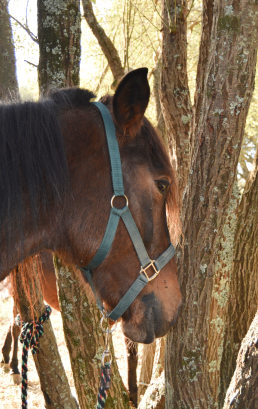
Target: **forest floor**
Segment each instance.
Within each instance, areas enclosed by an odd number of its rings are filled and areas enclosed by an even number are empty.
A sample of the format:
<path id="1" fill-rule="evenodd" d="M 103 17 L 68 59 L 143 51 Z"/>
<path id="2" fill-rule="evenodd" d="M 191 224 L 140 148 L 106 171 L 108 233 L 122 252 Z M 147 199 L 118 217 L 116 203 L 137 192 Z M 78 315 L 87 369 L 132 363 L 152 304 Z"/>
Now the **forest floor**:
<path id="1" fill-rule="evenodd" d="M 0 368 L 0 409 L 21 409 L 21 389 L 20 385 L 14 385 L 11 377 L 9 373 L 5 373 L 3 368 Z M 70 362 L 68 351 L 66 347 L 62 325 L 61 314 L 54 309 L 50 317 L 55 334 L 59 351 L 71 388 L 73 394 L 76 395 Z M 40 388 L 39 380 L 31 353 L 29 353 L 28 368 L 28 405 L 29 409 L 44 409 L 44 398 Z M 119 370 L 125 385 L 127 385 L 127 365 L 122 333 L 120 326 L 116 330 L 113 335 L 113 340 L 115 351 L 115 355 L 118 364 Z M 11 317 L 12 305 L 12 299 L 10 297 L 0 300 L 0 361 L 2 358 L 1 350 L 9 327 L 9 322 Z M 139 351 L 138 357 L 139 361 L 138 370 L 139 375 L 141 360 L 141 351 Z M 21 360 L 21 345 L 20 343 L 18 360 L 20 364 Z"/>

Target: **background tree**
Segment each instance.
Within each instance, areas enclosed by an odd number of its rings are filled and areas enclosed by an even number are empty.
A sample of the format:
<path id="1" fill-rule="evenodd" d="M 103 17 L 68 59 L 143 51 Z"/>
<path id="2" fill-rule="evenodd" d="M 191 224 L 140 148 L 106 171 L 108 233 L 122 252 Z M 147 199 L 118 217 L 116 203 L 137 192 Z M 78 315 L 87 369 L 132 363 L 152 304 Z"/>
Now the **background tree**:
<path id="1" fill-rule="evenodd" d="M 42 0 L 38 0 L 38 30 L 39 52 L 38 79 L 40 92 L 44 92 L 46 89 L 54 86 L 58 88 L 63 87 L 79 85 L 79 69 L 81 49 L 80 42 L 80 25 L 81 21 L 80 10 L 80 0 L 66 0 L 61 2 L 56 0 L 49 2 Z"/>
<path id="2" fill-rule="evenodd" d="M 18 87 L 16 73 L 15 54 L 12 34 L 9 14 L 8 11 L 8 0 L 0 0 L 0 100 L 5 98 L 9 96 L 14 91 L 17 95 Z"/>

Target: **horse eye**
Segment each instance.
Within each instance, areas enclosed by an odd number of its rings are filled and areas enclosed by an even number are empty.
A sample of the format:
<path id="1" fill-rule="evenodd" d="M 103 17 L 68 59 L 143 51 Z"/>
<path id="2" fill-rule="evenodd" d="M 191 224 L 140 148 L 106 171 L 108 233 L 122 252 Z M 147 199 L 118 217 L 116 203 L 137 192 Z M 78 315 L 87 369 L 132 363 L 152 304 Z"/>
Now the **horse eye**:
<path id="1" fill-rule="evenodd" d="M 166 181 L 160 180 L 155 180 L 156 185 L 159 191 L 163 194 L 165 193 L 169 185 L 170 184 Z"/>

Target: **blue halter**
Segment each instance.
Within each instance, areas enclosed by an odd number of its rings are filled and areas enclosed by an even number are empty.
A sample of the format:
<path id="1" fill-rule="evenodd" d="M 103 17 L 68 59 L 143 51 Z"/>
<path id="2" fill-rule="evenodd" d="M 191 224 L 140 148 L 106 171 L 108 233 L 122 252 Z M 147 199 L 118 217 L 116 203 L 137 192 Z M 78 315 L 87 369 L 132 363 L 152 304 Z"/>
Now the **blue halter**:
<path id="1" fill-rule="evenodd" d="M 171 242 L 169 246 L 155 261 L 150 259 L 146 250 L 138 229 L 132 216 L 128 206 L 128 200 L 124 193 L 124 189 L 120 155 L 118 144 L 116 137 L 115 127 L 110 113 L 107 107 L 103 104 L 99 102 L 92 103 L 98 108 L 102 116 L 104 124 L 107 140 L 111 166 L 112 181 L 114 194 L 111 200 L 111 210 L 106 230 L 101 244 L 95 255 L 89 264 L 85 267 L 76 266 L 85 274 L 95 296 L 98 307 L 103 314 L 104 307 L 96 292 L 92 278 L 91 271 L 102 263 L 110 249 L 114 239 L 119 221 L 121 217 L 129 234 L 140 262 L 141 266 L 139 275 L 115 308 L 105 316 L 115 321 L 121 317 L 147 283 L 155 278 L 163 267 L 171 260 L 175 253 L 174 247 Z M 125 197 L 126 205 L 121 209 L 115 208 L 113 204 L 114 199 L 119 196 Z M 146 272 L 149 267 L 153 267 L 155 273 L 149 278 Z"/>

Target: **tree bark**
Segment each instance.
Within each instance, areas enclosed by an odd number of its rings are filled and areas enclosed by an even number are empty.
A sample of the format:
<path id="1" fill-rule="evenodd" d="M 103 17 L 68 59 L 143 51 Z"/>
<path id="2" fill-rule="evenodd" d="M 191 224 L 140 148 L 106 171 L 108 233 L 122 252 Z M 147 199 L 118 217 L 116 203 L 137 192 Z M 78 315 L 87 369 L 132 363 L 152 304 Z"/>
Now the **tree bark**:
<path id="1" fill-rule="evenodd" d="M 190 129 L 192 113 L 187 73 L 187 38 L 186 34 L 187 26 L 187 2 L 183 0 L 176 1 L 176 8 L 174 0 L 162 0 L 163 7 L 162 42 L 161 62 L 162 62 L 161 74 L 160 99 L 164 118 L 168 136 L 168 145 L 173 161 L 176 165 L 180 197 L 181 201 L 188 177 L 190 157 Z"/>
<path id="2" fill-rule="evenodd" d="M 80 44 L 80 33 L 81 35 L 80 24 L 81 19 L 80 10 L 80 0 L 65 0 L 61 2 L 58 0 L 54 0 L 50 3 L 43 0 L 38 0 L 38 35 L 40 58 L 39 56 L 38 75 L 39 87 L 40 93 L 44 93 L 48 88 L 53 87 L 62 88 L 60 87 L 79 86 L 79 67 L 81 51 Z"/>
<path id="3" fill-rule="evenodd" d="M 242 340 L 247 332 L 256 313 L 258 301 L 258 285 L 257 281 L 258 271 L 258 212 L 257 208 L 258 198 L 258 152 L 256 152 L 256 156 L 254 160 L 253 169 L 249 176 L 238 210 L 238 219 L 234 242 L 234 256 L 229 293 L 230 294 L 226 316 L 224 346 L 222 358 L 220 394 L 220 404 L 222 405 L 226 391 L 235 369 L 238 350 Z"/>
<path id="4" fill-rule="evenodd" d="M 82 3 L 84 12 L 84 16 L 87 22 L 98 42 L 108 62 L 110 68 L 112 72 L 114 80 L 112 87 L 114 88 L 118 82 L 123 76 L 124 72 L 118 52 L 113 43 L 110 39 L 106 34 L 104 30 L 98 22 L 95 16 L 91 0 L 82 0 Z"/>
<path id="5" fill-rule="evenodd" d="M 237 209 L 239 201 L 239 190 L 237 182 L 235 182 L 225 222 L 220 236 L 218 241 L 217 250 L 213 280 L 213 286 L 211 298 L 211 303 L 208 330 L 208 338 L 206 343 L 207 349 L 207 357 L 209 364 L 209 376 L 212 394 L 215 403 L 219 402 L 219 396 L 221 393 L 221 383 L 223 382 L 222 369 L 225 364 L 223 357 L 225 340 L 225 335 L 227 328 L 226 318 L 228 313 L 228 301 L 230 293 L 230 285 L 232 278 L 232 267 L 234 256 L 234 239 L 237 222 Z"/>
<path id="6" fill-rule="evenodd" d="M 168 335 L 165 364 L 166 378 L 166 408 L 215 408 L 219 406 L 214 396 L 213 367 L 215 359 L 211 360 L 209 338 L 210 323 L 214 318 L 211 311 L 214 307 L 212 303 L 213 293 L 222 291 L 217 285 L 216 273 L 220 267 L 219 260 L 219 240 L 228 210 L 232 189 L 236 176 L 236 170 L 243 134 L 244 127 L 253 89 L 257 54 L 257 33 L 254 29 L 258 23 L 258 4 L 244 0 L 231 4 L 223 0 L 215 0 L 209 53 L 205 69 L 205 79 L 200 114 L 195 129 L 192 160 L 185 194 L 182 214 L 184 245 L 178 252 L 178 275 L 184 303 L 177 325 Z M 226 319 L 218 313 L 215 320 Z M 222 350 L 217 349 L 216 353 L 218 360 Z M 223 279 L 218 284 L 223 286 Z"/>
<path id="7" fill-rule="evenodd" d="M 258 312 L 257 312 L 248 332 L 242 342 L 240 350 L 237 359 L 237 365 L 227 393 L 223 409 L 257 409 L 258 407 L 257 387 L 258 383 L 258 373 L 257 369 L 258 365 Z"/>
<path id="8" fill-rule="evenodd" d="M 16 66 L 15 53 L 11 28 L 10 19 L 8 11 L 8 0 L 0 0 L 0 60 L 0 100 L 7 98 L 14 92 L 18 94 L 18 86 L 16 74 Z"/>
<path id="9" fill-rule="evenodd" d="M 159 90 L 160 86 L 161 67 L 161 63 L 160 60 L 156 59 L 156 63 L 155 67 L 153 71 L 153 90 L 155 105 L 156 123 L 156 127 L 164 142 L 167 149 L 168 149 L 168 140 L 167 131 L 161 107 Z"/>
<path id="10" fill-rule="evenodd" d="M 63 323 L 66 342 L 70 357 L 76 389 L 81 409 L 92 409 L 96 403 L 100 379 L 100 373 L 101 359 L 104 348 L 104 334 L 100 327 L 100 313 L 97 308 L 95 299 L 90 289 L 83 280 L 81 272 L 73 268 L 65 266 L 56 256 L 54 262 L 56 272 L 59 300 Z M 106 408 L 126 409 L 130 407 L 128 393 L 123 383 L 117 367 L 116 361 L 113 357 L 112 368 L 112 387 L 108 392 L 108 397 L 106 401 Z M 111 341 L 110 349 L 114 358 L 113 346 Z M 86 285 L 90 291 L 85 291 Z"/>
<path id="11" fill-rule="evenodd" d="M 65 409 L 77 409 L 78 407 L 76 400 L 72 395 L 68 381 L 58 350 L 55 337 L 50 320 L 48 320 L 43 323 L 44 333 L 39 340 L 39 353 L 33 356 L 40 381 L 41 389 L 45 399 L 45 404 L 47 409 L 54 409 L 57 407 Z M 31 261 L 34 272 L 27 273 L 31 267 L 27 267 L 25 263 L 12 273 L 12 284 L 14 292 L 14 301 L 20 313 L 21 319 L 25 322 L 38 321 L 45 311 L 45 307 L 41 290 L 41 287 L 35 263 Z M 30 375 L 28 371 L 28 380 Z"/>
<path id="12" fill-rule="evenodd" d="M 200 117 L 204 94 L 204 88 L 206 83 L 205 79 L 206 71 L 206 66 L 208 62 L 209 56 L 211 49 L 211 34 L 213 18 L 214 6 L 213 0 L 203 0 L 202 19 L 202 30 L 199 51 L 199 57 L 196 76 L 196 86 L 194 102 L 193 111 L 193 116 L 191 136 L 191 147 L 194 142 L 195 129 L 199 122 L 199 117 Z"/>

